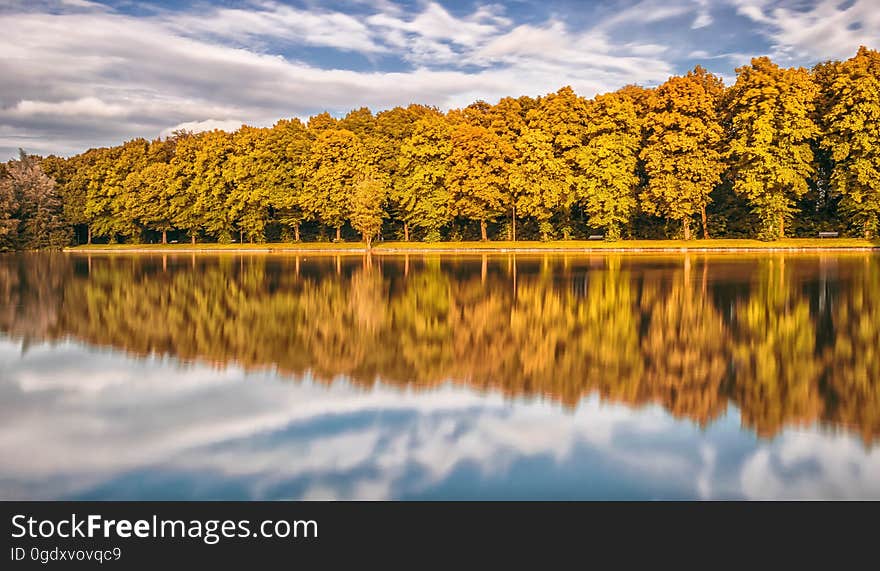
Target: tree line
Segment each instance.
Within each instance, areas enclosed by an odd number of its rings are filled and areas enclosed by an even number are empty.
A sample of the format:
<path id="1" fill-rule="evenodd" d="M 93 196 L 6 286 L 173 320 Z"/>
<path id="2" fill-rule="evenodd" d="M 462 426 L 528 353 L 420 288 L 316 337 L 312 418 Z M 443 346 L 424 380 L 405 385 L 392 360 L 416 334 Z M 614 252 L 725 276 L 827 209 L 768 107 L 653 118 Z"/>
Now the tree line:
<path id="1" fill-rule="evenodd" d="M 672 414 L 706 427 L 735 407 L 744 425 L 765 437 L 789 427 L 820 424 L 858 435 L 868 444 L 880 438 L 880 264 L 868 253 L 833 257 L 766 256 L 756 260 L 690 255 L 643 264 L 621 255 L 578 257 L 389 258 L 222 256 L 74 256 L 26 254 L 0 257 L 0 331 L 25 344 L 69 340 L 122 350 L 132 355 L 274 371 L 285 377 L 370 386 L 378 382 L 410 389 L 430 389 L 449 383 L 519 398 L 544 398 L 572 408 L 591 395 L 632 406 L 661 405 Z"/>
<path id="2" fill-rule="evenodd" d="M 71 157 L 23 158 L 6 163 L 0 186 L 0 240 L 5 248 L 46 246 L 64 239 L 64 229 L 80 242 L 199 240 L 234 241 L 340 240 L 358 235 L 369 244 L 376 237 L 410 240 L 565 239 L 601 234 L 607 239 L 633 238 L 754 237 L 771 240 L 791 235 L 811 236 L 820 230 L 835 230 L 844 235 L 876 237 L 880 216 L 880 52 L 863 47 L 850 60 L 825 62 L 811 69 L 782 67 L 762 56 L 739 68 L 732 87 L 699 66 L 652 89 L 632 85 L 586 100 L 568 87 L 542 97 L 502 98 L 495 106 L 482 101 L 443 113 L 436 108 L 415 104 L 374 114 L 364 107 L 337 119 L 324 112 L 307 120 L 283 119 L 270 128 L 243 126 L 235 132 L 179 132 L 160 140 L 133 139 L 115 147 L 93 149 Z M 27 221 L 46 209 L 63 222 L 59 232 L 34 229 Z M 40 203 L 29 189 L 38 189 L 47 199 Z"/>

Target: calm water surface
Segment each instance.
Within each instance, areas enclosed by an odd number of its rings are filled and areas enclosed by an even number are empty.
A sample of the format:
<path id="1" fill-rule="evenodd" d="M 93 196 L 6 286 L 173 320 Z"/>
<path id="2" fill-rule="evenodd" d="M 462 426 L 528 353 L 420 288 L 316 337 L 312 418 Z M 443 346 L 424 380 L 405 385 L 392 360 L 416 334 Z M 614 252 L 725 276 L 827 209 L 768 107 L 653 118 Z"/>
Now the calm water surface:
<path id="1" fill-rule="evenodd" d="M 434 499 L 851 498 L 880 499 L 880 258 L 875 254 L 650 257 L 609 255 L 449 257 L 298 257 L 275 255 L 0 255 L 0 499 L 198 499 L 365 498 Z"/>

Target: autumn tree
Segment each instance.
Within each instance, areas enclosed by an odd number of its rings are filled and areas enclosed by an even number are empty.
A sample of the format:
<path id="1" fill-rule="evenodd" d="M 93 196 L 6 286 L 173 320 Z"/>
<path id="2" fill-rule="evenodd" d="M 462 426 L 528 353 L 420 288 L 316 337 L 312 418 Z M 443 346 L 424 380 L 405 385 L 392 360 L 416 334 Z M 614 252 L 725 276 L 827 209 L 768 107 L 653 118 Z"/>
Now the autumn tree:
<path id="1" fill-rule="evenodd" d="M 534 217 L 538 222 L 542 240 L 550 239 L 552 232 L 551 217 L 560 210 L 569 208 L 570 193 L 572 174 L 566 163 L 554 153 L 551 137 L 542 131 L 525 127 L 515 143 L 516 158 L 510 168 L 509 186 L 513 197 L 513 227 L 512 238 L 515 239 L 515 222 L 517 214 Z"/>
<path id="2" fill-rule="evenodd" d="M 278 220 L 284 227 L 293 231 L 293 240 L 300 242 L 300 227 L 306 216 L 303 204 L 303 165 L 307 159 L 311 143 L 306 127 L 297 119 L 279 121 L 268 132 L 265 139 L 265 164 L 264 181 L 266 188 L 268 206 L 272 209 Z"/>
<path id="3" fill-rule="evenodd" d="M 183 211 L 192 214 L 197 214 L 199 220 L 198 225 L 221 242 L 229 242 L 239 222 L 233 212 L 228 208 L 227 201 L 231 192 L 230 181 L 224 174 L 224 167 L 228 159 L 235 151 L 233 136 L 223 131 L 215 130 L 198 134 L 195 138 L 196 145 L 191 179 L 188 188 L 190 194 L 195 201 L 192 209 Z"/>
<path id="4" fill-rule="evenodd" d="M 350 131 L 362 139 L 373 135 L 376 128 L 376 118 L 368 107 L 363 107 L 351 111 L 342 119 L 338 121 L 336 128 Z"/>
<path id="5" fill-rule="evenodd" d="M 479 221 L 482 241 L 488 240 L 487 231 L 487 223 L 496 219 L 505 212 L 509 198 L 507 191 L 510 166 L 514 156 L 514 151 L 503 139 L 483 127 L 460 124 L 452 132 L 452 150 L 450 156 L 450 166 L 445 180 L 450 192 L 454 211 L 459 216 Z"/>
<path id="6" fill-rule="evenodd" d="M 127 195 L 131 189 L 126 186 L 125 181 L 131 173 L 139 171 L 149 164 L 149 141 L 141 138 L 129 141 L 118 147 L 105 149 L 98 153 L 95 162 L 89 165 L 88 186 L 86 196 L 85 216 L 89 221 L 93 235 L 107 237 L 113 243 L 120 236 L 136 240 L 140 238 L 141 229 L 133 215 L 128 209 L 129 201 Z"/>
<path id="7" fill-rule="evenodd" d="M 82 162 L 90 154 L 88 152 L 68 158 L 52 155 L 45 157 L 39 162 L 44 173 L 55 181 L 55 188 L 63 206 L 63 217 L 65 224 L 73 228 L 86 226 L 87 221 L 84 214 L 86 195 L 86 187 L 82 182 L 81 171 L 83 171 Z"/>
<path id="8" fill-rule="evenodd" d="M 387 195 L 387 186 L 380 178 L 370 175 L 366 175 L 355 183 L 351 198 L 350 213 L 349 217 L 352 227 L 361 234 L 368 250 L 370 249 L 373 238 L 380 232 L 384 215 L 383 203 Z"/>
<path id="9" fill-rule="evenodd" d="M 552 143 L 555 158 L 565 165 L 568 170 L 567 176 L 572 183 L 572 187 L 566 191 L 573 195 L 564 199 L 561 204 L 572 205 L 575 188 L 580 182 L 580 169 L 577 156 L 583 144 L 587 125 L 586 106 L 585 100 L 577 95 L 572 88 L 567 86 L 543 97 L 533 104 L 526 114 L 528 127 L 538 129 L 549 135 Z M 559 215 L 560 231 L 564 239 L 568 239 L 572 231 L 571 213 L 569 208 L 563 208 Z"/>
<path id="10" fill-rule="evenodd" d="M 67 167 L 59 166 L 46 173 L 54 177 L 59 185 L 59 193 L 64 204 L 65 217 L 68 222 L 75 225 L 84 225 L 86 230 L 86 242 L 91 245 L 93 232 L 92 221 L 87 212 L 90 185 L 96 170 L 96 165 L 103 157 L 108 149 L 91 149 L 66 160 Z M 65 169 L 70 168 L 70 172 L 62 174 Z"/>
<path id="11" fill-rule="evenodd" d="M 575 195 L 588 215 L 591 226 L 605 228 L 605 236 L 610 242 L 621 238 L 621 228 L 629 222 L 637 206 L 637 191 L 641 182 L 637 173 L 638 157 L 641 141 L 641 123 L 635 103 L 629 98 L 616 93 L 596 96 L 588 105 L 588 119 L 585 131 L 586 144 L 572 153 L 580 169 Z"/>
<path id="12" fill-rule="evenodd" d="M 352 132 L 344 129 L 330 129 L 321 133 L 312 146 L 307 160 L 304 165 L 304 205 L 309 212 L 324 224 L 336 229 L 336 241 L 341 240 L 341 228 L 350 213 L 350 196 L 356 182 L 364 170 L 367 160 L 364 148 L 358 136 Z"/>
<path id="13" fill-rule="evenodd" d="M 169 163 L 158 162 L 149 165 L 143 169 L 130 174 L 126 182 L 132 191 L 128 197 L 130 210 L 135 217 L 147 227 L 161 233 L 161 244 L 167 244 L 167 232 L 173 229 L 173 221 L 171 205 L 172 193 L 175 187 L 172 178 L 172 169 Z"/>
<path id="14" fill-rule="evenodd" d="M 243 233 L 251 242 L 262 242 L 265 238 L 265 229 L 269 219 L 269 193 L 271 188 L 269 178 L 274 163 L 272 154 L 265 143 L 269 130 L 243 126 L 233 134 L 233 149 L 222 166 L 223 176 L 227 181 L 229 192 L 226 198 L 225 208 Z"/>
<path id="15" fill-rule="evenodd" d="M 17 204 L 13 182 L 6 172 L 4 167 L 4 171 L 0 177 L 0 251 L 16 249 L 17 245 L 18 237 L 17 233 L 19 221 L 17 217 Z"/>
<path id="16" fill-rule="evenodd" d="M 411 175 L 403 167 L 405 163 L 401 161 L 404 143 L 412 136 L 418 122 L 423 119 L 438 118 L 442 120 L 442 116 L 436 108 L 413 104 L 406 107 L 397 107 L 377 114 L 375 128 L 369 144 L 370 162 L 375 171 L 387 177 L 389 190 L 389 214 L 403 222 L 404 241 L 409 241 L 412 219 L 406 210 L 406 205 L 409 201 L 405 179 Z"/>
<path id="17" fill-rule="evenodd" d="M 738 77 L 727 98 L 730 152 L 734 190 L 747 198 L 764 225 L 760 235 L 767 239 L 777 239 L 785 236 L 786 221 L 792 216 L 794 201 L 808 191 L 808 179 L 814 171 L 811 139 L 817 136 L 818 129 L 812 118 L 817 89 L 808 72 L 802 68 L 783 69 L 765 57 L 752 59 L 751 65 L 737 68 Z"/>
<path id="18" fill-rule="evenodd" d="M 451 217 L 451 199 L 446 184 L 452 145 L 451 130 L 442 116 L 427 116 L 414 123 L 412 134 L 402 142 L 399 153 L 397 175 L 394 179 L 393 196 L 398 205 L 399 213 L 405 224 L 423 228 L 426 232 L 426 239 L 432 241 L 440 240 L 440 228 L 448 223 Z M 405 238 L 410 238 L 407 231 Z"/>
<path id="19" fill-rule="evenodd" d="M 0 181 L 0 196 L 0 240 L 4 240 L 8 246 L 25 249 L 59 248 L 68 244 L 70 240 L 70 230 L 63 218 L 63 205 L 55 187 L 55 181 L 44 173 L 39 158 L 27 155 L 22 149 L 18 160 L 11 161 L 6 165 L 5 174 Z"/>
<path id="20" fill-rule="evenodd" d="M 174 154 L 169 163 L 168 181 L 169 187 L 169 213 L 174 227 L 188 234 L 192 244 L 196 243 L 199 233 L 204 227 L 205 217 L 202 209 L 206 206 L 200 195 L 203 188 L 197 181 L 196 162 L 202 144 L 201 138 L 187 132 L 175 133 Z"/>
<path id="21" fill-rule="evenodd" d="M 706 207 L 710 200 L 710 194 L 721 179 L 725 166 L 721 147 L 724 135 L 719 116 L 719 108 L 723 87 L 722 81 L 699 66 L 685 76 L 671 78 L 652 92 L 648 100 L 649 112 L 646 119 L 646 142 L 641 154 L 648 180 L 641 200 L 643 209 L 650 214 L 661 214 L 681 223 L 685 241 L 691 238 L 690 220 L 694 214 L 701 213 L 704 239 L 709 237 L 706 216 Z"/>
<path id="22" fill-rule="evenodd" d="M 832 187 L 843 197 L 842 208 L 861 225 L 866 239 L 874 236 L 880 228 L 880 163 L 880 52 L 861 47 L 855 57 L 835 66 L 830 86 L 823 96 L 827 98 L 827 104 L 820 118 L 824 129 L 822 145 L 830 153 L 833 164 L 831 178 Z"/>
<path id="23" fill-rule="evenodd" d="M 308 130 L 315 138 L 322 132 L 331 129 L 336 129 L 338 121 L 326 111 L 321 113 L 310 117 L 307 124 Z"/>

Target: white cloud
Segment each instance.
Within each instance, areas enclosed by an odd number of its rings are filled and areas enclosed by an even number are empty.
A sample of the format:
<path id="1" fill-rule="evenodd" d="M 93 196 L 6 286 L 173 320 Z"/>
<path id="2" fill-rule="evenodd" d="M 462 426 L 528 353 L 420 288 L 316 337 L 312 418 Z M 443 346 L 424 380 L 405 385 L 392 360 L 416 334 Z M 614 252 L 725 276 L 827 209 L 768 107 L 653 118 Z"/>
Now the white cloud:
<path id="1" fill-rule="evenodd" d="M 96 97 L 90 97 L 54 102 L 26 100 L 19 101 L 10 111 L 20 116 L 43 115 L 66 116 L 84 116 L 101 118 L 118 117 L 126 114 L 125 106 L 105 103 Z"/>
<path id="2" fill-rule="evenodd" d="M 234 8 L 206 8 L 204 13 L 173 13 L 162 18 L 170 31 L 187 36 L 231 39 L 243 42 L 254 41 L 261 43 L 266 39 L 280 39 L 294 42 L 302 45 L 321 46 L 360 52 L 383 52 L 387 49 L 373 38 L 373 32 L 357 18 L 337 12 L 301 9 L 274 2 L 264 2 L 256 8 L 252 6 L 246 9 Z"/>
<path id="3" fill-rule="evenodd" d="M 660 0 L 643 0 L 627 8 L 617 11 L 615 15 L 602 22 L 603 27 L 608 28 L 631 24 L 642 24 L 658 22 L 683 16 L 692 12 L 694 7 L 687 3 L 671 2 L 664 2 Z"/>
<path id="4" fill-rule="evenodd" d="M 253 11 L 216 7 L 203 13 L 158 11 L 153 15 L 134 17 L 109 10 L 67 9 L 57 3 L 51 11 L 27 6 L 0 13 L 0 50 L 5 54 L 0 63 L 0 140 L 10 156 L 19 145 L 40 152 L 65 152 L 97 145 L 115 144 L 135 136 L 155 137 L 176 125 L 234 119 L 265 126 L 282 117 L 305 116 L 325 110 L 338 113 L 363 105 L 378 109 L 418 102 L 448 108 L 509 95 L 541 95 L 569 84 L 586 96 L 634 82 L 662 81 L 672 68 L 662 57 L 664 47 L 648 44 L 615 45 L 599 27 L 576 32 L 556 18 L 539 25 L 516 26 L 495 7 L 479 7 L 467 15 L 454 15 L 435 2 L 425 4 L 411 13 L 399 8 L 384 9 L 362 19 L 328 10 L 294 8 L 275 2 L 262 2 Z M 322 46 L 371 56 L 392 53 L 409 61 L 415 67 L 397 72 L 324 68 L 271 53 L 285 46 Z"/>
<path id="5" fill-rule="evenodd" d="M 698 7 L 696 16 L 691 26 L 692 29 L 697 29 L 706 27 L 712 24 L 714 20 L 710 12 L 710 7 L 709 0 L 696 0 Z"/>
<path id="6" fill-rule="evenodd" d="M 880 43 L 880 11 L 875 0 L 855 0 L 851 3 L 834 0 L 819 0 L 807 9 L 797 9 L 789 7 L 785 3 L 771 0 L 732 0 L 739 13 L 762 25 L 760 29 L 773 43 L 773 57 L 784 63 L 833 59 L 845 59 L 853 56 L 860 45 L 876 48 Z"/>
<path id="7" fill-rule="evenodd" d="M 495 100 L 503 96 L 540 95 L 570 84 L 585 97 L 630 83 L 657 84 L 678 70 L 677 59 L 694 50 L 657 39 L 644 26 L 662 29 L 688 22 L 693 29 L 714 26 L 712 14 L 719 7 L 707 0 L 644 0 L 591 20 L 586 27 L 575 25 L 563 13 L 517 23 L 495 4 L 478 5 L 469 13 L 454 12 L 433 1 L 406 8 L 393 3 L 360 3 L 358 16 L 311 5 L 298 8 L 273 0 L 250 2 L 246 8 L 199 5 L 185 10 L 155 9 L 136 17 L 85 1 L 42 0 L 12 3 L 0 10 L 0 78 L 0 153 L 12 156 L 19 145 L 36 152 L 70 152 L 139 136 L 154 137 L 180 124 L 238 120 L 257 125 L 270 125 L 281 117 L 306 116 L 326 110 L 338 114 L 365 104 L 376 110 L 418 102 L 445 108 L 465 105 L 477 99 Z M 726 0 L 770 38 L 778 55 L 792 62 L 801 57 L 850 56 L 858 44 L 877 45 L 880 11 L 870 11 L 870 0 L 857 0 L 848 10 L 840 10 L 835 2 L 824 0 L 810 10 L 793 10 L 770 0 Z M 723 56 L 710 46 L 700 45 L 707 59 L 727 58 L 726 65 L 744 63 L 748 50 L 725 49 Z M 301 48 L 323 47 L 334 56 L 321 65 L 295 59 Z"/>

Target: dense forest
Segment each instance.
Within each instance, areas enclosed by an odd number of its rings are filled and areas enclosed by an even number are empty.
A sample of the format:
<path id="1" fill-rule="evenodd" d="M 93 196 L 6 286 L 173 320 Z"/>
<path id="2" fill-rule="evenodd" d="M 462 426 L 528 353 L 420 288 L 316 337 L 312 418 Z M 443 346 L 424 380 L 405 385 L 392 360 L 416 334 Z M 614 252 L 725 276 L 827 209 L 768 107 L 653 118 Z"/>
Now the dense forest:
<path id="1" fill-rule="evenodd" d="M 769 240 L 830 230 L 845 236 L 876 237 L 880 215 L 880 53 L 863 47 L 851 60 L 821 63 L 811 70 L 780 67 L 764 56 L 738 69 L 735 83 L 727 88 L 719 78 L 699 67 L 652 89 L 632 85 L 586 100 L 567 87 L 542 97 L 503 98 L 495 106 L 482 101 L 444 113 L 420 104 L 373 113 L 365 107 L 338 119 L 325 112 L 307 120 L 283 119 L 270 128 L 243 126 L 238 131 L 182 132 L 157 140 L 134 139 L 116 147 L 91 149 L 73 157 L 22 157 L 0 166 L 0 249 L 26 249 L 90 242 L 247 241 L 370 240 L 571 239 L 600 233 L 607 239 L 636 238 L 753 237 Z"/>
<path id="2" fill-rule="evenodd" d="M 619 254 L 563 257 L 487 256 L 474 258 L 345 256 L 331 257 L 152 255 L 139 256 L 22 254 L 0 257 L 0 333 L 22 341 L 24 352 L 34 343 L 69 340 L 122 350 L 134 355 L 276 371 L 284 377 L 370 386 L 377 382 L 412 389 L 429 389 L 449 382 L 521 398 L 544 398 L 573 407 L 590 395 L 632 406 L 659 405 L 704 427 L 736 406 L 745 426 L 766 437 L 790 426 L 821 424 L 861 436 L 867 444 L 880 438 L 880 273 L 880 265 L 871 254 L 820 256 L 764 256 L 758 259 L 723 256 L 689 255 L 643 262 Z"/>

